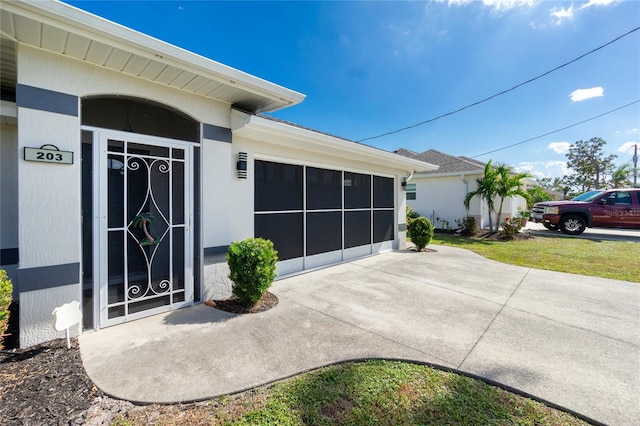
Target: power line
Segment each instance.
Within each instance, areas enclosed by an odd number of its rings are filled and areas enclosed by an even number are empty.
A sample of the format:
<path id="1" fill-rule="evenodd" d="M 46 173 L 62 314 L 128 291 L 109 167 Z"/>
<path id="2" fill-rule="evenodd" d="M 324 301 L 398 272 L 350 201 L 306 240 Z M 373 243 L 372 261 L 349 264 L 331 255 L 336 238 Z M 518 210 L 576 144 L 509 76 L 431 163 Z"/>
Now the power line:
<path id="1" fill-rule="evenodd" d="M 585 123 L 596 119 L 612 113 L 638 103 L 640 102 L 640 99 L 614 109 L 598 115 L 576 123 L 570 125 L 538 136 L 512 144 L 490 151 L 471 157 L 469 158 L 475 158 L 493 153 L 507 149 L 516 146 L 559 132 Z"/>
<path id="2" fill-rule="evenodd" d="M 485 102 L 514 90 L 524 85 L 528 84 L 556 71 L 573 63 L 597 51 L 602 49 L 640 29 L 640 27 L 637 27 L 624 34 L 588 52 L 583 54 L 572 60 L 556 67 L 546 72 L 514 86 L 476 102 L 467 105 L 458 109 L 423 121 L 418 123 L 395 130 L 358 140 L 357 142 L 363 142 L 365 141 L 379 138 L 411 129 L 440 119 L 457 113 Z"/>

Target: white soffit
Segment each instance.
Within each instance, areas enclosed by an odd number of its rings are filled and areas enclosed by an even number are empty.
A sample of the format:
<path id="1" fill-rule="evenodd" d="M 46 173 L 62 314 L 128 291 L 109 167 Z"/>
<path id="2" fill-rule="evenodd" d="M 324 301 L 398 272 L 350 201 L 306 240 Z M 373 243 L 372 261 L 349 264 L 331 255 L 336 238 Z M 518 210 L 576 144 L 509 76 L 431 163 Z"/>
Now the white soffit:
<path id="1" fill-rule="evenodd" d="M 268 142 L 308 151 L 316 152 L 353 159 L 355 161 L 360 161 L 388 167 L 410 172 L 417 171 L 427 171 L 436 170 L 439 166 L 413 159 L 372 147 L 285 123 L 257 116 L 234 112 L 232 122 L 232 131 L 235 135 L 258 141 L 266 141 L 265 136 L 269 135 Z"/>
<path id="2" fill-rule="evenodd" d="M 106 68 L 136 76 L 151 81 L 228 103 L 237 108 L 254 113 L 274 111 L 303 102 L 305 95 L 264 80 L 164 42 L 61 2 L 49 0 L 45 1 L 20 0 L 2 2 L 0 12 L 0 28 L 3 37 L 9 37 L 17 42 L 37 47 Z"/>

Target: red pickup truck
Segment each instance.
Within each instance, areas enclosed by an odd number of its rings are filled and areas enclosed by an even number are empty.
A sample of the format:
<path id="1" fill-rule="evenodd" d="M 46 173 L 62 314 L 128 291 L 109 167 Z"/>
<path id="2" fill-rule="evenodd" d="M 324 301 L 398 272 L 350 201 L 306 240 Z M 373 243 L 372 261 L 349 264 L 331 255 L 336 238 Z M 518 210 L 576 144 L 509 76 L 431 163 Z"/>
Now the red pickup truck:
<path id="1" fill-rule="evenodd" d="M 534 218 L 537 222 L 542 222 L 547 229 L 560 229 L 564 234 L 575 235 L 581 234 L 587 227 L 640 229 L 640 189 L 612 189 L 595 192 L 581 201 L 557 201 L 538 203 L 533 206 Z"/>

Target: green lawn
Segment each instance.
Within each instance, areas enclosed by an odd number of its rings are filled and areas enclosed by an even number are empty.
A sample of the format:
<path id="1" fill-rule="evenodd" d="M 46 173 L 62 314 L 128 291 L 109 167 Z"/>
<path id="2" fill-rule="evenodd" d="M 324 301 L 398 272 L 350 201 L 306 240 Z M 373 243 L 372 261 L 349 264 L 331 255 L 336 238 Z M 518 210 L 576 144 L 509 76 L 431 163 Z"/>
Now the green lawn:
<path id="1" fill-rule="evenodd" d="M 234 396 L 221 397 L 204 403 L 168 406 L 153 406 L 134 411 L 119 419 L 115 424 L 124 425 L 146 424 L 150 421 L 148 410 L 154 413 L 154 424 L 228 424 L 253 425 L 489 425 L 581 425 L 585 423 L 565 413 L 549 408 L 542 404 L 510 393 L 473 379 L 415 364 L 387 361 L 369 361 L 330 366 L 269 386 L 265 386 Z"/>
<path id="2" fill-rule="evenodd" d="M 510 264 L 533 268 L 615 279 L 636 282 L 640 282 L 640 244 L 632 242 L 604 241 L 593 241 L 584 239 L 537 237 L 525 240 L 503 241 L 488 240 L 480 238 L 469 238 L 444 234 L 436 234 L 430 244 L 437 245 L 441 244 L 468 249 L 490 259 Z"/>

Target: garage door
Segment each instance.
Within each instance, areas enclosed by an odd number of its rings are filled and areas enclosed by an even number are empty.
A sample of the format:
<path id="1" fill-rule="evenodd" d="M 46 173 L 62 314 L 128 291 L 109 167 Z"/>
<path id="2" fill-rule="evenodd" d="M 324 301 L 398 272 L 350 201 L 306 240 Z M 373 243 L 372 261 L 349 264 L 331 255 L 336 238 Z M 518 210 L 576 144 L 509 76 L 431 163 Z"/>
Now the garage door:
<path id="1" fill-rule="evenodd" d="M 267 161 L 255 160 L 254 236 L 272 240 L 279 253 L 278 273 L 283 274 L 313 268 L 359 257 L 392 248 L 394 233 L 395 214 L 394 205 L 394 179 L 388 177 Z"/>

